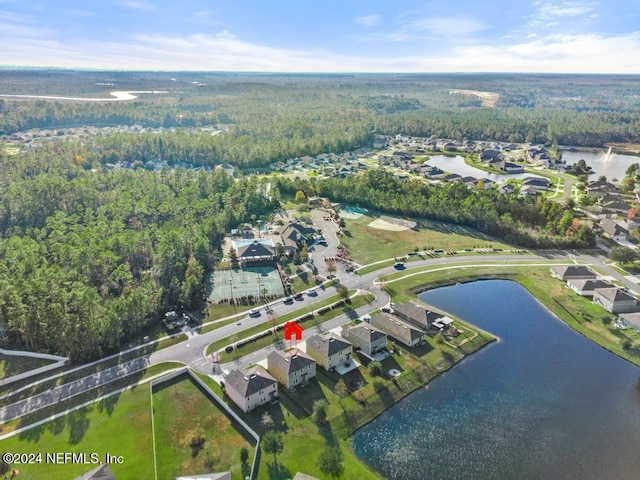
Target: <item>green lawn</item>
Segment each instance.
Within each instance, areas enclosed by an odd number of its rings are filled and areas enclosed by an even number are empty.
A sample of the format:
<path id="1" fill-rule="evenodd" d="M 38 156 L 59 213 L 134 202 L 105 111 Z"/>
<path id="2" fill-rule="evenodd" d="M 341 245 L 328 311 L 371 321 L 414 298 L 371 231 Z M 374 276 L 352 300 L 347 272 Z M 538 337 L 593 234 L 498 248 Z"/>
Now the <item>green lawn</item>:
<path id="1" fill-rule="evenodd" d="M 241 427 L 234 422 L 187 376 L 180 376 L 154 388 L 153 398 L 158 478 L 172 480 L 181 475 L 192 475 L 217 471 L 232 471 L 232 479 L 244 479 L 240 458 L 240 449 L 245 446 L 249 451 L 249 465 L 245 466 L 245 474 L 250 470 L 250 463 L 254 455 L 253 439 L 247 434 L 242 436 Z M 204 438 L 203 444 L 191 444 L 194 438 Z"/>
<path id="2" fill-rule="evenodd" d="M 53 361 L 39 358 L 35 358 L 24 356 L 4 355 L 0 354 L 0 379 L 6 378 L 30 371 L 53 363 Z"/>
<path id="3" fill-rule="evenodd" d="M 417 248 L 421 250 L 436 250 L 453 251 L 479 247 L 489 247 L 507 249 L 513 248 L 496 239 L 469 228 L 462 226 L 427 220 L 421 220 L 422 227 L 418 231 L 410 230 L 395 232 L 376 229 L 368 226 L 376 217 L 364 215 L 356 219 L 346 219 L 346 228 L 351 236 L 343 235 L 341 238 L 355 262 L 365 265 L 377 261 L 391 258 L 402 257 L 413 252 Z"/>

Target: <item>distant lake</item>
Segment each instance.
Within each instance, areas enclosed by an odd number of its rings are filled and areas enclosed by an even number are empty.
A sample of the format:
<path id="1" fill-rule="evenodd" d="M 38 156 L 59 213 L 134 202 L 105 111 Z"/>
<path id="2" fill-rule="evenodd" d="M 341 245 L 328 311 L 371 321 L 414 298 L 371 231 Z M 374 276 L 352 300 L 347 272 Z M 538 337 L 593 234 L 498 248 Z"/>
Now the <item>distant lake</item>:
<path id="1" fill-rule="evenodd" d="M 593 152 L 571 151 L 565 149 L 561 149 L 563 160 L 566 160 L 567 164 L 572 164 L 577 163 L 580 159 L 584 159 L 587 165 L 591 166 L 595 173 L 590 176 L 590 180 L 594 180 L 600 176 L 606 176 L 608 180 L 616 179 L 620 181 L 624 178 L 627 168 L 634 163 L 640 163 L 640 157 L 632 155 L 617 154 L 613 154 L 610 161 L 605 161 L 605 152 Z"/>
<path id="2" fill-rule="evenodd" d="M 420 299 L 462 318 L 496 335 L 501 339 L 466 359 L 451 370 L 391 408 L 356 433 L 352 444 L 358 457 L 392 480 L 455 479 L 473 480 L 480 479 L 639 479 L 640 475 L 640 369 L 604 350 L 571 329 L 552 315 L 522 287 L 515 282 L 491 280 L 435 289 L 421 294 Z"/>
<path id="3" fill-rule="evenodd" d="M 426 163 L 426 164 L 436 166 L 447 172 L 458 174 L 462 176 L 471 176 L 478 179 L 483 178 L 488 178 L 497 183 L 501 184 L 512 178 L 519 179 L 526 177 L 537 176 L 535 175 L 523 173 L 517 174 L 502 174 L 489 173 L 474 167 L 466 164 L 462 156 L 458 156 L 452 157 L 444 155 L 432 155 Z"/>

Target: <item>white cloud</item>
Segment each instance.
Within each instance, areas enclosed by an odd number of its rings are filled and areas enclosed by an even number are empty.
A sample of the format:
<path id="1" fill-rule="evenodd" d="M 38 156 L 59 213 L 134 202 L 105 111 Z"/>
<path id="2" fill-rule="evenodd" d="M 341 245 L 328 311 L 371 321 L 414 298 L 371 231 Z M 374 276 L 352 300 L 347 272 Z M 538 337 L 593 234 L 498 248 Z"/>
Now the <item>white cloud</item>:
<path id="1" fill-rule="evenodd" d="M 368 16 L 356 17 L 355 22 L 363 26 L 367 27 L 371 27 L 376 26 L 382 23 L 383 19 L 380 15 L 366 15 Z"/>
<path id="2" fill-rule="evenodd" d="M 126 7 L 131 9 L 147 11 L 156 9 L 154 6 L 144 1 L 134 0 L 122 0 L 118 2 L 117 1 L 118 5 Z"/>
<path id="3" fill-rule="evenodd" d="M 572 22 L 580 21 L 591 22 L 599 16 L 594 11 L 598 5 L 592 1 L 563 1 L 561 2 L 535 2 L 531 4 L 535 10 L 526 27 L 537 28 L 549 28 L 560 24 L 559 19 L 563 17 L 566 18 L 573 18 Z"/>

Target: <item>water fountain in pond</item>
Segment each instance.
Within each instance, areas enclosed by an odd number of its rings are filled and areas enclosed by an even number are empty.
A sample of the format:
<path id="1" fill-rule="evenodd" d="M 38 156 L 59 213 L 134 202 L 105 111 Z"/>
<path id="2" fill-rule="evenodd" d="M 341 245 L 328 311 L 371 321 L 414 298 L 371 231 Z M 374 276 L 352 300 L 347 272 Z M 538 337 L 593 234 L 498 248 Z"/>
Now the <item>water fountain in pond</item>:
<path id="1" fill-rule="evenodd" d="M 609 147 L 606 153 L 602 152 L 598 153 L 597 161 L 603 163 L 609 163 L 613 162 L 614 158 L 615 158 L 616 154 L 612 152 L 612 147 Z"/>

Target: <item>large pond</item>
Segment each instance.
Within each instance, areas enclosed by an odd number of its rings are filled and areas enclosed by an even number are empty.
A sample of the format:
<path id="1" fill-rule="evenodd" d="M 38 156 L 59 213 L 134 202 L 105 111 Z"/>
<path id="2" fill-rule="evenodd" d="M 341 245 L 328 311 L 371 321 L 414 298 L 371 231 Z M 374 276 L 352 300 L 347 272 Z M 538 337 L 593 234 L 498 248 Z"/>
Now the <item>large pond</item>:
<path id="1" fill-rule="evenodd" d="M 561 149 L 562 157 L 569 164 L 577 163 L 579 160 L 584 159 L 587 165 L 593 168 L 594 173 L 589 180 L 596 180 L 595 176 L 605 176 L 610 180 L 616 179 L 620 181 L 624 178 L 627 168 L 634 163 L 640 163 L 640 157 L 632 155 L 616 154 L 608 155 L 604 152 L 593 152 L 573 151 Z"/>
<path id="2" fill-rule="evenodd" d="M 462 156 L 432 155 L 426 163 L 430 165 L 436 166 L 445 171 L 451 173 L 455 173 L 464 176 L 471 176 L 479 179 L 482 178 L 488 178 L 497 183 L 501 184 L 505 182 L 510 178 L 521 179 L 525 177 L 537 176 L 528 173 L 512 174 L 499 174 L 489 173 L 474 167 L 467 164 Z"/>
<path id="3" fill-rule="evenodd" d="M 353 445 L 358 456 L 389 479 L 408 480 L 437 479 L 640 479 L 640 369 L 613 355 L 576 333 L 552 315 L 523 288 L 514 282 L 491 280 L 435 289 L 420 295 L 421 300 L 450 312 L 500 337 L 499 341 L 478 352 L 382 414 L 355 434 Z"/>

